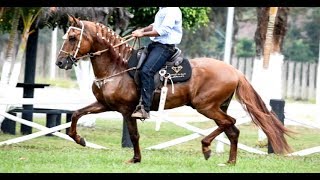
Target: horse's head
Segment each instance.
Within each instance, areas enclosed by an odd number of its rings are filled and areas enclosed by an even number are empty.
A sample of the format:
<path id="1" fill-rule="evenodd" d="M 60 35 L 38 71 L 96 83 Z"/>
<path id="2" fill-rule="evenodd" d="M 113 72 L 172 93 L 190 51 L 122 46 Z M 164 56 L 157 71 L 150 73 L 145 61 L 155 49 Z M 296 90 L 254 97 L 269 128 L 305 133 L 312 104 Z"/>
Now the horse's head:
<path id="1" fill-rule="evenodd" d="M 85 28 L 90 28 L 90 26 L 85 26 L 85 22 L 78 19 L 72 16 L 69 16 L 69 21 L 71 25 L 64 36 L 62 37 L 64 41 L 60 50 L 59 53 L 58 57 L 56 61 L 56 65 L 60 68 L 65 70 L 72 69 L 72 65 L 77 63 L 78 59 L 84 55 L 90 52 L 91 48 L 92 40 L 88 34 L 86 34 Z"/>
<path id="2" fill-rule="evenodd" d="M 76 18 L 72 16 L 69 16 L 69 21 L 71 25 L 66 33 L 63 37 L 64 41 L 61 48 L 57 59 L 56 64 L 59 68 L 67 70 L 72 69 L 72 65 L 76 65 L 77 61 L 85 57 L 96 58 L 93 62 L 97 67 L 102 66 L 107 67 L 109 66 L 105 64 L 109 61 L 113 63 L 122 64 L 126 64 L 127 61 L 131 54 L 135 41 L 132 47 L 128 42 L 136 38 L 133 37 L 129 38 L 131 35 L 122 38 L 110 28 L 102 24 L 97 22 L 87 21 L 83 21 Z"/>

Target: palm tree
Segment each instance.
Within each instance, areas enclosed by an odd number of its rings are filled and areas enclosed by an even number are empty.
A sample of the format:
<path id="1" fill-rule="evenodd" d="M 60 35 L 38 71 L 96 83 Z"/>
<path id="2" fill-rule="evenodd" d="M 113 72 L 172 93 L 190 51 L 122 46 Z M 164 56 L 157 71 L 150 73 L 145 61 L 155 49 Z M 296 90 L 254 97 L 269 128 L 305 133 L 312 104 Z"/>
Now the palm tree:
<path id="1" fill-rule="evenodd" d="M 274 30 L 272 34 L 272 46 L 271 52 L 273 53 L 277 52 L 280 53 L 282 52 L 283 40 L 286 34 L 287 30 L 287 24 L 288 16 L 290 9 L 289 7 L 278 7 L 276 18 L 274 24 Z M 257 29 L 255 34 L 256 50 L 256 55 L 259 57 L 264 54 L 264 47 L 266 40 L 266 36 L 268 27 L 269 19 L 269 15 L 270 7 L 257 7 Z"/>
<path id="2" fill-rule="evenodd" d="M 257 58 L 254 63 L 254 69 L 252 79 L 253 84 L 257 90 L 264 98 L 265 103 L 268 104 L 271 99 L 282 99 L 281 77 L 281 69 L 283 57 L 281 54 L 282 50 L 283 40 L 287 31 L 287 24 L 288 14 L 290 9 L 287 7 L 257 7 L 257 27 L 255 35 L 256 49 L 256 54 Z M 260 145 L 266 145 L 267 143 L 265 141 L 266 137 L 264 133 L 259 129 L 259 138 L 258 140 Z M 268 68 L 269 64 L 270 53 L 274 55 L 281 55 L 279 56 L 274 56 L 272 69 Z M 263 54 L 264 59 L 262 64 L 260 59 Z"/>

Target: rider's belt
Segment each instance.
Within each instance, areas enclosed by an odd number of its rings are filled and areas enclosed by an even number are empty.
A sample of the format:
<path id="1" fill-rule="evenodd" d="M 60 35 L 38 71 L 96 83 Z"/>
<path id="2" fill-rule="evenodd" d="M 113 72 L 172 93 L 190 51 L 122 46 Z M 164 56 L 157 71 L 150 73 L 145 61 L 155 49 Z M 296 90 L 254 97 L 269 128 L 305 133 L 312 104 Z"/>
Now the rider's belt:
<path id="1" fill-rule="evenodd" d="M 163 44 L 159 42 L 152 42 L 152 44 L 158 44 L 166 46 L 170 48 L 175 48 L 175 44 Z"/>

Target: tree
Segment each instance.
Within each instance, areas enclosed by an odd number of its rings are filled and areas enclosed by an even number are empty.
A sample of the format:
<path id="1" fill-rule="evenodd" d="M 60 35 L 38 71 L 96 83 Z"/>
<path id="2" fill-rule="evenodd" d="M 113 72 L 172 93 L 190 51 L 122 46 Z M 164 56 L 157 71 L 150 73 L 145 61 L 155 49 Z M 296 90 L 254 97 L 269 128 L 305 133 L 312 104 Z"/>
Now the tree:
<path id="1" fill-rule="evenodd" d="M 308 16 L 308 19 L 310 19 L 310 22 L 309 22 L 305 25 L 304 30 L 306 31 L 307 37 L 307 44 L 309 44 L 310 50 L 312 55 L 310 56 L 313 56 L 305 59 L 309 59 L 312 61 L 317 61 L 319 53 L 319 43 L 316 41 L 320 39 L 319 28 L 320 30 L 320 8 L 318 7 L 316 8 L 312 8 L 311 15 Z"/>
<path id="2" fill-rule="evenodd" d="M 15 7 L 11 8 L 6 8 L 1 11 L 1 23 L 0 27 L 3 32 L 10 31 L 10 35 L 6 52 L 6 58 L 1 79 L 2 84 L 10 84 L 10 86 L 15 86 L 18 80 L 20 69 L 20 65 L 23 58 L 26 47 L 27 40 L 29 35 L 34 31 L 30 29 L 33 23 L 41 11 L 41 8 L 28 8 Z M 21 33 L 21 38 L 17 53 L 16 59 L 13 59 L 14 55 L 14 45 L 18 31 L 22 32 Z"/>
<path id="3" fill-rule="evenodd" d="M 275 22 L 274 30 L 272 34 L 272 41 L 273 47 L 272 52 L 277 52 L 281 53 L 282 51 L 283 40 L 287 31 L 287 23 L 288 15 L 290 8 L 288 7 L 279 7 L 278 10 Z M 263 53 L 264 55 L 264 46 L 266 39 L 266 35 L 268 27 L 269 17 L 269 13 L 270 7 L 258 7 L 257 10 L 257 29 L 255 35 L 256 50 L 256 54 L 259 58 Z"/>
<path id="4" fill-rule="evenodd" d="M 290 9 L 287 7 L 257 7 L 257 27 L 255 35 L 256 49 L 256 56 L 258 57 L 254 62 L 254 66 L 252 78 L 252 84 L 259 94 L 261 94 L 265 104 L 269 104 L 271 99 L 282 99 L 281 82 L 281 69 L 283 60 L 282 51 L 283 40 L 287 31 L 287 22 L 288 14 Z M 264 145 L 268 144 L 264 141 L 267 138 L 265 134 L 259 129 L 259 141 L 260 145 Z M 278 56 L 272 56 L 271 60 L 272 64 L 272 69 L 268 68 L 269 62 L 270 53 Z M 260 58 L 263 54 L 264 59 L 262 64 Z"/>
<path id="5" fill-rule="evenodd" d="M 244 39 L 240 39 L 236 45 L 236 55 L 239 57 L 253 57 L 255 55 L 254 44 L 253 40 L 246 38 L 242 38 Z"/>
<path id="6" fill-rule="evenodd" d="M 27 8 L 15 7 L 11 8 L 4 9 L 1 14 L 1 26 L 3 31 L 7 31 L 10 30 L 10 36 L 6 52 L 6 59 L 4 63 L 1 79 L 2 90 L 5 90 L 0 94 L 6 96 L 8 91 L 11 96 L 13 88 L 16 86 L 20 72 L 21 66 L 21 62 L 24 56 L 27 42 L 29 35 L 34 31 L 30 28 L 41 11 L 41 8 Z M 15 51 L 14 50 L 14 46 L 16 35 L 19 30 L 22 31 L 21 36 L 20 44 L 19 44 L 17 53 L 16 58 L 13 59 Z M 1 106 L 1 110 L 8 110 L 11 106 Z M 19 20 L 21 20 L 22 25 L 19 28 Z M 7 21 L 4 21 L 3 18 L 8 18 Z M 5 14 L 5 10 L 9 13 Z"/>

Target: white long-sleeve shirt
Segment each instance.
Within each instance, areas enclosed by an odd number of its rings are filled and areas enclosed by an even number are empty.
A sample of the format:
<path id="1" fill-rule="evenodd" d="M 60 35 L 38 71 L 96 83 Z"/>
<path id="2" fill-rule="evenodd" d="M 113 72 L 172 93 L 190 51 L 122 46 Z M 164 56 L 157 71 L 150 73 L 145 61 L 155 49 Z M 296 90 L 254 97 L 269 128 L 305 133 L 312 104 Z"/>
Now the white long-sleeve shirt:
<path id="1" fill-rule="evenodd" d="M 181 42 L 182 36 L 182 15 L 181 11 L 179 7 L 160 7 L 155 17 L 154 23 L 152 23 L 153 27 L 153 29 L 157 31 L 160 36 L 154 37 L 150 37 L 151 41 L 163 43 L 161 44 L 178 44 Z"/>

